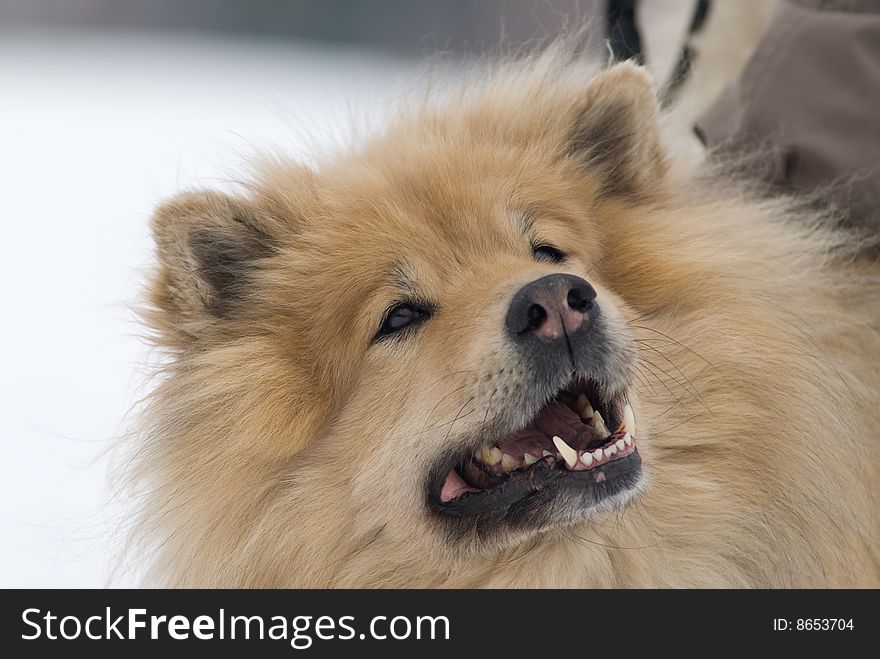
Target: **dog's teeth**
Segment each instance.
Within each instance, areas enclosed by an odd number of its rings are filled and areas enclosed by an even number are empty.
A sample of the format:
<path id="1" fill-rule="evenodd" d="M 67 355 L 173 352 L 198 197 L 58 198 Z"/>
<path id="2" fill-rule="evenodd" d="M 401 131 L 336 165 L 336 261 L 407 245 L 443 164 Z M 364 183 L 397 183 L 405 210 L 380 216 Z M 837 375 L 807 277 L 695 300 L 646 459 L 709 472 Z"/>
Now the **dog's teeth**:
<path id="1" fill-rule="evenodd" d="M 599 437 L 606 437 L 609 433 L 607 428 L 601 415 L 598 411 L 595 411 L 591 421 L 591 425 L 593 429 Z"/>
<path id="2" fill-rule="evenodd" d="M 618 451 L 622 451 L 624 450 L 626 445 L 623 439 L 620 439 L 615 442 L 615 445 Z"/>
<path id="3" fill-rule="evenodd" d="M 631 406 L 626 404 L 623 411 L 623 420 L 616 432 L 627 432 L 635 436 L 635 424 L 634 415 Z"/>
<path id="4" fill-rule="evenodd" d="M 536 462 L 540 459 L 528 453 L 525 453 L 523 460 L 526 466 L 530 466 Z"/>
<path id="5" fill-rule="evenodd" d="M 606 457 L 609 457 L 616 454 L 617 453 L 617 449 L 615 445 L 612 445 L 604 449 L 604 453 Z"/>
<path id="6" fill-rule="evenodd" d="M 586 395 L 581 393 L 578 398 L 576 403 L 577 411 L 580 417 L 584 419 L 588 419 L 592 417 L 594 412 Z"/>
<path id="7" fill-rule="evenodd" d="M 546 457 L 550 456 L 551 457 L 555 455 L 551 452 L 545 449 L 545 450 L 542 451 L 542 457 Z"/>
<path id="8" fill-rule="evenodd" d="M 624 434 L 623 440 L 625 444 L 625 445 L 630 446 L 634 443 L 631 436 L 628 432 Z"/>
<path id="9" fill-rule="evenodd" d="M 563 457 L 567 465 L 570 469 L 576 466 L 578 459 L 577 451 L 570 446 L 559 436 L 555 436 L 552 438 L 554 444 Z"/>
<path id="10" fill-rule="evenodd" d="M 580 457 L 581 462 L 589 468 L 593 463 L 594 459 L 590 452 L 584 452 Z"/>
<path id="11" fill-rule="evenodd" d="M 593 459 L 597 462 L 601 461 L 603 457 L 603 453 L 602 449 L 597 449 L 592 452 Z"/>
<path id="12" fill-rule="evenodd" d="M 504 471 L 511 471 L 516 469 L 521 466 L 521 461 L 517 458 L 511 455 L 504 453 L 501 460 L 501 466 Z"/>
<path id="13" fill-rule="evenodd" d="M 493 466 L 501 462 L 503 453 L 497 446 L 488 446 L 484 445 L 480 450 L 478 457 L 484 463 L 488 465 Z"/>

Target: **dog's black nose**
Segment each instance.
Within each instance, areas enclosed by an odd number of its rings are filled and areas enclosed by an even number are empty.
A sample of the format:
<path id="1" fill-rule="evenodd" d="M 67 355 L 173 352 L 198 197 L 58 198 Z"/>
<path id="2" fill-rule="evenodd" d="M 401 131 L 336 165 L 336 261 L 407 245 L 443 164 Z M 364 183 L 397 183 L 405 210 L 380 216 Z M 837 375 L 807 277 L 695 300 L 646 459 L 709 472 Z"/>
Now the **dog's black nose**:
<path id="1" fill-rule="evenodd" d="M 536 280 L 526 285 L 516 293 L 510 305 L 506 318 L 506 329 L 515 338 L 536 337 L 545 342 L 556 341 L 585 328 L 589 325 L 589 312 L 593 307 L 596 293 L 593 287 L 585 280 L 576 276 L 564 274 L 554 274 Z"/>

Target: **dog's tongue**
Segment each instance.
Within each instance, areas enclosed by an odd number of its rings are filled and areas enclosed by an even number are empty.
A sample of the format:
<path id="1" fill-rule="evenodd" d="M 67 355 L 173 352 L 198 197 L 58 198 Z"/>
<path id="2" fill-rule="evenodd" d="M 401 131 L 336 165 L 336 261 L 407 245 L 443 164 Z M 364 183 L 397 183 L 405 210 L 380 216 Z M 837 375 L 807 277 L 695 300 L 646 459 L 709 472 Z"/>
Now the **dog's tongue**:
<path id="1" fill-rule="evenodd" d="M 592 427 L 582 421 L 578 414 L 565 404 L 554 402 L 545 407 L 531 424 L 498 444 L 503 452 L 520 457 L 526 452 L 539 456 L 544 448 L 554 450 L 551 437 L 559 436 L 575 449 L 583 449 L 596 437 Z"/>
<path id="2" fill-rule="evenodd" d="M 447 502 L 467 492 L 478 492 L 479 489 L 470 485 L 464 481 L 458 473 L 454 469 L 449 472 L 442 487 L 440 498 L 442 502 Z"/>

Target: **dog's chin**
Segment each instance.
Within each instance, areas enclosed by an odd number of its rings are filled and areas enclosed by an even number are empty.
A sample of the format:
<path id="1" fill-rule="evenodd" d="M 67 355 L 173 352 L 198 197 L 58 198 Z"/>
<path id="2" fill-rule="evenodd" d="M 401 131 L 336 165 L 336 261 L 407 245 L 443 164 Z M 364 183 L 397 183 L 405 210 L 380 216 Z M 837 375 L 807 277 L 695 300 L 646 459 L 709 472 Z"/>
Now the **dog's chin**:
<path id="1" fill-rule="evenodd" d="M 637 449 L 635 416 L 624 391 L 610 394 L 594 381 L 574 375 L 523 427 L 486 443 L 486 433 L 480 433 L 482 440 L 464 441 L 465 448 L 437 459 L 427 482 L 428 506 L 455 535 L 477 532 L 482 540 L 505 530 L 514 532 L 545 531 L 558 526 L 577 523 L 594 515 L 627 505 L 643 482 L 641 459 Z"/>

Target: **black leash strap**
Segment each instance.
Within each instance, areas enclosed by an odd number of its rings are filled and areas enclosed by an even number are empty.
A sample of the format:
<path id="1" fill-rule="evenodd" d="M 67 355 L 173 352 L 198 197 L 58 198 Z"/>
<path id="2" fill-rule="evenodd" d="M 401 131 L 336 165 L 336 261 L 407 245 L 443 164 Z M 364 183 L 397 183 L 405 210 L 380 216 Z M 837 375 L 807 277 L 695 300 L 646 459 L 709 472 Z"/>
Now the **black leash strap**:
<path id="1" fill-rule="evenodd" d="M 606 15 L 606 22 L 607 34 L 614 61 L 623 61 L 632 59 L 643 65 L 645 58 L 642 49 L 640 34 L 636 22 L 636 7 L 639 0 L 608 0 Z"/>

